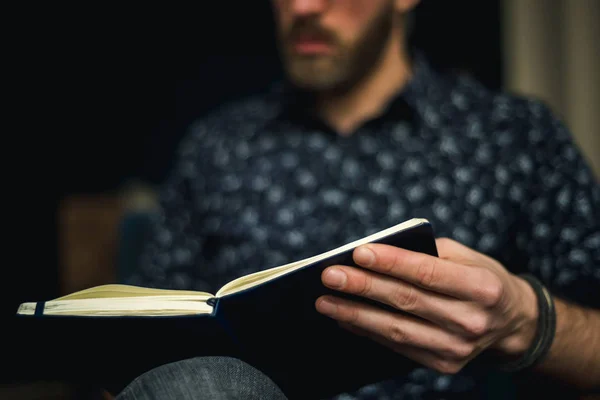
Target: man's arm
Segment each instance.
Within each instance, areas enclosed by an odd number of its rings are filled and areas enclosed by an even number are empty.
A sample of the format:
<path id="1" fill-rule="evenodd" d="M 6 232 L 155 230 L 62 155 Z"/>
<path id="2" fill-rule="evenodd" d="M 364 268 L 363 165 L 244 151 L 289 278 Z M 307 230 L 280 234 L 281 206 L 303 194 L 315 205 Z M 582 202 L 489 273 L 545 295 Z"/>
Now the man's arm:
<path id="1" fill-rule="evenodd" d="M 531 286 L 511 270 L 537 275 L 556 299 L 557 329 L 550 351 L 535 370 L 576 386 L 584 391 L 600 385 L 600 187 L 567 129 L 540 102 L 531 102 L 522 111 L 529 126 L 515 131 L 515 154 L 511 155 L 512 164 L 508 166 L 513 174 L 518 201 L 510 205 L 520 212 L 507 243 L 505 264 L 448 239 L 438 239 L 439 259 L 409 252 L 405 250 L 377 245 L 370 245 L 355 253 L 355 261 L 367 270 L 340 266 L 328 269 L 323 275 L 323 284 L 340 291 L 361 295 L 392 306 L 407 313 L 398 315 L 335 298 L 324 298 L 317 301 L 317 309 L 358 334 L 364 334 L 425 365 L 444 373 L 455 373 L 484 351 L 500 354 L 509 359 L 517 358 L 529 349 L 537 329 L 537 298 Z M 341 272 L 336 283 L 334 271 Z"/>
<path id="2" fill-rule="evenodd" d="M 600 185 L 568 128 L 543 104 L 531 101 L 530 105 L 532 128 L 543 135 L 542 140 L 530 144 L 528 151 L 534 164 L 528 179 L 528 188 L 530 195 L 523 203 L 523 229 L 516 234 L 521 236 L 517 241 L 521 252 L 525 254 L 526 265 L 525 269 L 542 277 L 555 298 L 557 319 L 556 336 L 545 362 L 538 366 L 536 370 L 555 376 L 561 376 L 569 382 L 580 386 L 596 377 L 596 386 L 600 386 L 598 381 L 600 350 L 600 229 Z"/>
<path id="3" fill-rule="evenodd" d="M 555 377 L 584 390 L 595 389 L 600 389 L 600 310 L 593 309 L 572 304 L 564 300 L 556 298 L 555 300 L 557 319 L 556 335 L 553 344 L 547 357 L 536 369 L 544 374 Z"/>

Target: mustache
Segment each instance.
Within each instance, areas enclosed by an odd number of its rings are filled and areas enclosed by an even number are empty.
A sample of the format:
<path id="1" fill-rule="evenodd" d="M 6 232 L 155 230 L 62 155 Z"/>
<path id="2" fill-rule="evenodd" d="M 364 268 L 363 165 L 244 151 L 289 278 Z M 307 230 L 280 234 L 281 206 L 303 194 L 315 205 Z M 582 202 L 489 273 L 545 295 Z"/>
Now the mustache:
<path id="1" fill-rule="evenodd" d="M 323 41 L 329 43 L 337 43 L 338 39 L 336 34 L 330 30 L 322 26 L 316 21 L 312 19 L 299 19 L 293 23 L 286 36 L 287 41 L 295 41 L 299 39 L 306 39 L 306 38 Z"/>

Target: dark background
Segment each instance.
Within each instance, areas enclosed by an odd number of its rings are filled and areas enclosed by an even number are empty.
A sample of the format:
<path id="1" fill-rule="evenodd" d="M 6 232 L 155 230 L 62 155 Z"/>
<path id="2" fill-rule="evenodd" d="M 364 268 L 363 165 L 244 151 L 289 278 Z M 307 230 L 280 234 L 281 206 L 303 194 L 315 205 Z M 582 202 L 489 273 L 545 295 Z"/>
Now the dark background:
<path id="1" fill-rule="evenodd" d="M 21 47 L 16 64 L 24 69 L 13 80 L 18 86 L 16 106 L 20 108 L 18 138 L 19 146 L 5 146 L 5 153 L 19 158 L 5 171 L 19 180 L 15 186 L 8 186 L 4 195 L 16 204 L 7 219 L 17 219 L 12 235 L 18 247 L 9 249 L 7 261 L 18 276 L 7 279 L 10 299 L 3 302 L 6 311 L 12 315 L 20 302 L 54 297 L 58 294 L 57 211 L 61 199 L 74 194 L 97 194 L 117 191 L 128 180 L 136 178 L 159 186 L 171 166 L 173 152 L 188 124 L 220 103 L 261 89 L 281 76 L 273 34 L 273 25 L 269 2 L 265 0 L 202 2 L 170 9 L 147 6 L 122 8 L 115 5 L 99 7 L 27 10 L 33 20 L 21 30 L 15 30 L 15 39 L 28 34 L 29 45 Z M 499 89 L 502 85 L 502 64 L 499 2 L 488 0 L 424 0 L 417 9 L 414 41 L 438 67 L 467 70 L 489 87 Z M 8 262 L 12 254 L 19 259 L 13 263 Z"/>

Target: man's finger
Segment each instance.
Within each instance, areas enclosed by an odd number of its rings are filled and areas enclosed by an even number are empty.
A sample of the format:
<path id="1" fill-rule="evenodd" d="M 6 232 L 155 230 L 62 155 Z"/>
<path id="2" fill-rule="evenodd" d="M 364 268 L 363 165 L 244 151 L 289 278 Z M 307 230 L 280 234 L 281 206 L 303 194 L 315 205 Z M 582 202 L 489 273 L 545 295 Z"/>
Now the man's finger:
<path id="1" fill-rule="evenodd" d="M 486 328 L 485 315 L 477 308 L 473 302 L 467 302 L 441 294 L 423 289 L 405 281 L 386 275 L 347 266 L 333 266 L 326 269 L 323 273 L 322 280 L 325 285 L 337 291 L 360 296 L 385 304 L 397 309 L 417 316 L 444 327 L 458 334 L 475 336 Z"/>
<path id="2" fill-rule="evenodd" d="M 354 253 L 354 259 L 357 264 L 365 268 L 409 282 L 425 289 L 441 293 L 461 299 L 477 301 L 490 304 L 495 302 L 500 295 L 501 283 L 495 275 L 487 269 L 464 265 L 440 258 L 387 245 L 379 244 L 369 244 L 357 248 Z"/>
<path id="3" fill-rule="evenodd" d="M 467 360 L 445 359 L 441 358 L 433 352 L 420 348 L 408 345 L 398 345 L 390 342 L 377 335 L 366 331 L 348 323 L 340 323 L 341 327 L 357 335 L 367 337 L 382 345 L 387 347 L 396 352 L 424 366 L 435 370 L 443 374 L 454 374 L 460 371 L 464 365 L 469 361 Z M 471 359 L 475 356 L 474 354 Z"/>
<path id="4" fill-rule="evenodd" d="M 470 356 L 474 350 L 474 346 L 464 341 L 458 336 L 446 331 L 434 324 L 405 315 L 395 314 L 364 304 L 331 296 L 323 296 L 317 300 L 316 307 L 319 312 L 342 323 L 347 323 L 363 331 L 380 337 L 391 344 L 405 346 L 411 346 L 428 350 L 447 358 L 456 359 Z"/>

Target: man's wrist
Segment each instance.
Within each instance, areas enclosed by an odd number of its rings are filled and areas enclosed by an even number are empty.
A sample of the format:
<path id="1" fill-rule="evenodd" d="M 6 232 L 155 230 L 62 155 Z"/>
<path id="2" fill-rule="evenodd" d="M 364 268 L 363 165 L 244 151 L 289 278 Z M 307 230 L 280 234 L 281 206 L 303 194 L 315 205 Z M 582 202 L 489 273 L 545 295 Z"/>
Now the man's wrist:
<path id="1" fill-rule="evenodd" d="M 513 328 L 510 334 L 498 343 L 497 349 L 502 355 L 508 359 L 519 358 L 529 350 L 532 345 L 537 333 L 539 316 L 538 298 L 535 292 L 529 283 L 519 276 L 516 276 L 517 283 L 521 289 L 522 297 L 519 302 L 520 308 L 515 314 Z"/>
<path id="2" fill-rule="evenodd" d="M 511 345 L 516 347 L 505 349 L 506 352 L 519 351 L 521 346 L 527 344 L 525 353 L 514 359 L 510 359 L 504 362 L 500 366 L 501 369 L 512 372 L 535 367 L 539 363 L 543 362 L 550 351 L 553 345 L 556 332 L 556 310 L 554 301 L 552 296 L 544 285 L 535 276 L 528 274 L 519 275 L 532 287 L 537 299 L 537 326 L 533 329 L 534 335 L 533 341 L 528 339 L 532 331 L 530 322 L 524 322 L 520 329 L 515 329 L 515 332 L 521 332 L 512 336 Z M 524 298 L 528 296 L 521 290 L 521 298 L 519 303 L 524 305 L 520 308 L 527 316 L 528 302 Z"/>

